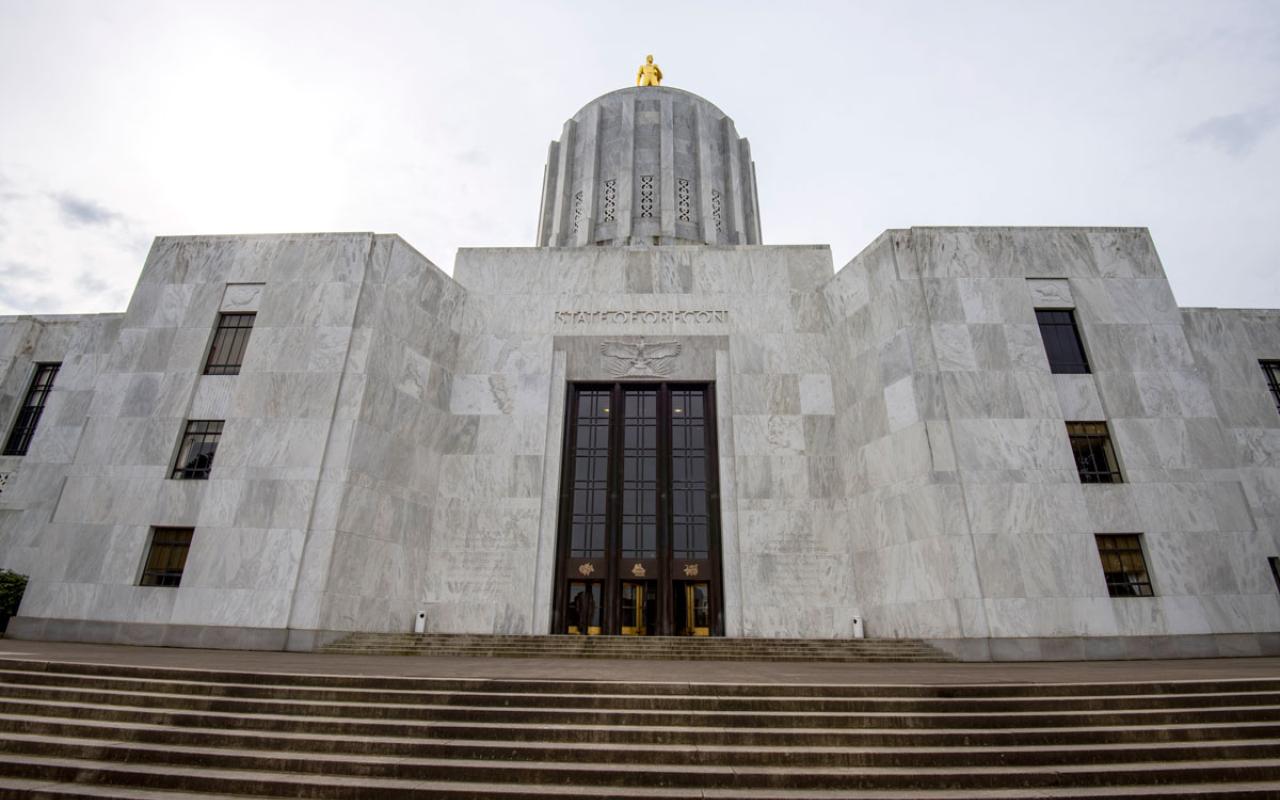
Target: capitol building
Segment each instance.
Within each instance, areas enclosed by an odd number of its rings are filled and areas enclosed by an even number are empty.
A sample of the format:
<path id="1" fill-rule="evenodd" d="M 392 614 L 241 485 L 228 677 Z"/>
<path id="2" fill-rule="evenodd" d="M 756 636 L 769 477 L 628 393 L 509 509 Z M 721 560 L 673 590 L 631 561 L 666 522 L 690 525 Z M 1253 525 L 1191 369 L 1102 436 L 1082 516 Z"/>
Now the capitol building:
<path id="1" fill-rule="evenodd" d="M 127 309 L 117 314 L 0 317 L 0 566 L 31 576 L 12 638 L 310 651 L 351 632 L 412 632 L 421 611 L 429 633 L 924 639 L 963 659 L 1029 660 L 1280 654 L 1280 311 L 1179 308 L 1146 229 L 938 227 L 887 230 L 838 270 L 826 245 L 765 245 L 751 148 L 728 115 L 700 96 L 665 85 L 640 85 L 603 94 L 572 115 L 548 149 L 535 246 L 460 249 L 451 277 L 395 234 L 341 233 L 159 237 L 154 241 Z"/>

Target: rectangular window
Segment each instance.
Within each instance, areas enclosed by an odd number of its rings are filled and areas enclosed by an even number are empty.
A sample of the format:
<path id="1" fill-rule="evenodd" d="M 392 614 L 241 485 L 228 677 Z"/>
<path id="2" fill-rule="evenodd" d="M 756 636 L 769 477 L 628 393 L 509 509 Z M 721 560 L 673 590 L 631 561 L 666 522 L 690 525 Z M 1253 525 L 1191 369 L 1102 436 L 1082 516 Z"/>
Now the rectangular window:
<path id="1" fill-rule="evenodd" d="M 1280 411 L 1280 360 L 1261 360 L 1259 363 L 1265 374 L 1268 387 L 1272 394 L 1277 406 L 1277 410 Z"/>
<path id="2" fill-rule="evenodd" d="M 171 477 L 175 479 L 208 479 L 223 426 L 223 420 L 189 420 L 187 424 Z"/>
<path id="3" fill-rule="evenodd" d="M 208 375 L 235 375 L 239 373 L 245 351 L 257 313 L 221 313 L 204 372 Z"/>
<path id="4" fill-rule="evenodd" d="M 52 364 L 35 364 L 36 370 L 4 449 L 3 455 L 21 456 L 26 454 L 47 400 L 47 399 L 61 364 Z"/>
<path id="5" fill-rule="evenodd" d="M 153 531 L 144 569 L 139 585 L 146 586 L 176 587 L 180 584 L 193 534 L 193 528 L 155 527 Z"/>
<path id="6" fill-rule="evenodd" d="M 1154 594 L 1143 556 L 1140 534 L 1096 534 L 1096 541 L 1110 597 L 1150 597 Z"/>
<path id="7" fill-rule="evenodd" d="M 1106 422 L 1067 422 L 1066 425 L 1081 483 L 1123 483 Z"/>
<path id="8" fill-rule="evenodd" d="M 1072 310 L 1049 310 L 1039 309 L 1035 312 L 1052 372 L 1058 374 L 1088 374 L 1090 370 Z"/>

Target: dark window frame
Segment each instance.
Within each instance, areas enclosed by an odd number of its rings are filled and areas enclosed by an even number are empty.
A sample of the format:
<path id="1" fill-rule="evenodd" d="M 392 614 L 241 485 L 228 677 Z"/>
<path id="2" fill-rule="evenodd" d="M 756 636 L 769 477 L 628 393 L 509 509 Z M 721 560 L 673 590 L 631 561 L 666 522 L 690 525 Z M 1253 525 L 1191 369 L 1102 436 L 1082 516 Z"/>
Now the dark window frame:
<path id="1" fill-rule="evenodd" d="M 1277 407 L 1277 411 L 1280 412 L 1280 359 L 1262 359 L 1258 362 L 1265 375 L 1268 387 L 1272 394 Z"/>
<path id="2" fill-rule="evenodd" d="M 1052 374 L 1089 374 L 1091 370 L 1083 339 L 1073 309 L 1034 309 L 1046 354 Z"/>
<path id="3" fill-rule="evenodd" d="M 1150 597 L 1155 596 L 1143 544 L 1143 536 L 1139 533 L 1095 533 L 1095 541 L 1109 594 L 1111 598 Z"/>
<path id="4" fill-rule="evenodd" d="M 177 588 L 180 584 L 187 560 L 195 528 L 183 527 L 157 526 L 152 528 L 142 572 L 139 581 L 139 586 Z"/>
<path id="5" fill-rule="evenodd" d="M 181 438 L 170 479 L 181 480 L 208 480 L 224 426 L 224 420 L 188 420 Z M 197 447 L 199 451 L 191 455 Z"/>
<path id="6" fill-rule="evenodd" d="M 221 312 L 217 324 L 205 363 L 203 375 L 235 375 L 239 374 L 250 337 L 256 321 L 256 312 Z"/>
<path id="7" fill-rule="evenodd" d="M 1067 432 L 1081 483 L 1089 484 L 1118 483 L 1124 482 L 1108 425 L 1105 421 L 1066 421 Z"/>
<path id="8" fill-rule="evenodd" d="M 48 362 L 34 363 L 35 368 L 23 400 L 5 443 L 3 456 L 22 456 L 26 455 L 62 363 Z"/>

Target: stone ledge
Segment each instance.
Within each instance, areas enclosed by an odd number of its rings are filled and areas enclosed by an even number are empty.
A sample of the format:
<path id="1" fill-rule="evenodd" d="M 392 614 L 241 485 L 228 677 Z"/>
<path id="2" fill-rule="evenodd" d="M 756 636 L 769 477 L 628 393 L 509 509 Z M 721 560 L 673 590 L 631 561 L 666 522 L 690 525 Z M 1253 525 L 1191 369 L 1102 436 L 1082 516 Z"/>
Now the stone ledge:
<path id="1" fill-rule="evenodd" d="M 1116 637 L 1048 637 L 969 639 L 928 639 L 922 640 L 963 661 L 981 662 L 1038 661 L 1098 661 L 1280 656 L 1280 632 L 1204 634 Z"/>
<path id="2" fill-rule="evenodd" d="M 11 618 L 5 634 L 7 639 L 76 642 L 167 647 L 248 650 L 287 650 L 291 633 L 305 633 L 300 631 L 291 632 L 283 629 L 121 622 L 22 617 Z"/>

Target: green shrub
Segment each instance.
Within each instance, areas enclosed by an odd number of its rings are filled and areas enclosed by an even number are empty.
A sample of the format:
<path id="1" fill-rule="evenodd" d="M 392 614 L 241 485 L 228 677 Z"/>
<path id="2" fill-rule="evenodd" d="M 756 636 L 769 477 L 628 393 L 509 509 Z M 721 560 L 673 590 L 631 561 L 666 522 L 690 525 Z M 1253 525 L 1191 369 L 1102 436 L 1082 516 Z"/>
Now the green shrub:
<path id="1" fill-rule="evenodd" d="M 28 581 L 27 576 L 8 570 L 0 570 L 0 617 L 6 618 L 16 615 Z"/>

